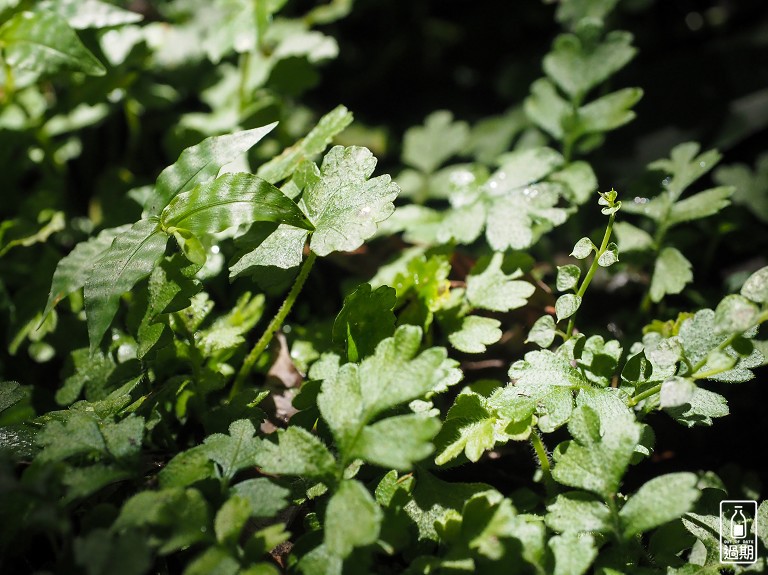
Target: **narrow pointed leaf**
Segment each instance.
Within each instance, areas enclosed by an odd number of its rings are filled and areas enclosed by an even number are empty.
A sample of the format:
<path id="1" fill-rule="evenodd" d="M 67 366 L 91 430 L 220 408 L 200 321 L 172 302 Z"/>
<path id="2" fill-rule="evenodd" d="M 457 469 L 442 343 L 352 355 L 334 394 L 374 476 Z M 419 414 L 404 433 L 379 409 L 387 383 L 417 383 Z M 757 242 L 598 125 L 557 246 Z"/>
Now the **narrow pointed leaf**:
<path id="1" fill-rule="evenodd" d="M 227 135 L 210 137 L 198 144 L 184 150 L 176 162 L 162 171 L 157 180 L 155 192 L 148 207 L 148 214 L 157 215 L 177 194 L 190 190 L 199 184 L 209 181 L 217 175 L 222 166 L 233 161 L 246 152 L 266 135 L 273 130 L 277 122 L 268 125 Z"/>
<path id="2" fill-rule="evenodd" d="M 85 284 L 85 306 L 91 350 L 97 347 L 108 328 L 118 308 L 120 295 L 131 289 L 138 281 L 149 275 L 164 252 L 168 237 L 154 221 L 142 220 L 135 224 L 127 231 L 117 237 L 109 248 L 95 263 Z"/>
<path id="3" fill-rule="evenodd" d="M 267 221 L 283 223 L 306 229 L 312 227 L 296 204 L 275 187 L 257 176 L 244 173 L 235 173 L 224 175 L 211 182 L 200 185 L 191 190 L 177 195 L 162 212 L 160 218 L 163 229 L 182 228 L 198 236 L 220 232 L 231 227 L 250 224 L 257 221 Z"/>
<path id="4" fill-rule="evenodd" d="M 46 307 L 43 313 L 44 318 L 57 305 L 60 300 L 76 290 L 84 286 L 95 261 L 109 248 L 115 237 L 127 231 L 132 226 L 127 225 L 103 230 L 99 235 L 77 244 L 73 250 L 59 262 L 53 276 L 51 287 Z"/>
<path id="5" fill-rule="evenodd" d="M 75 32 L 63 18 L 51 11 L 28 12 L 18 12 L 0 27 L 0 42 L 3 46 L 3 59 L 10 68 L 51 74 L 63 71 L 75 71 L 102 77 L 106 72 L 104 66 L 97 59 L 82 43 Z"/>
<path id="6" fill-rule="evenodd" d="M 274 184 L 290 176 L 304 160 L 310 159 L 324 151 L 334 137 L 343 130 L 352 122 L 353 116 L 344 106 L 339 106 L 321 118 L 317 125 L 300 141 L 285 150 L 279 155 L 259 168 L 257 174 L 269 182 Z"/>

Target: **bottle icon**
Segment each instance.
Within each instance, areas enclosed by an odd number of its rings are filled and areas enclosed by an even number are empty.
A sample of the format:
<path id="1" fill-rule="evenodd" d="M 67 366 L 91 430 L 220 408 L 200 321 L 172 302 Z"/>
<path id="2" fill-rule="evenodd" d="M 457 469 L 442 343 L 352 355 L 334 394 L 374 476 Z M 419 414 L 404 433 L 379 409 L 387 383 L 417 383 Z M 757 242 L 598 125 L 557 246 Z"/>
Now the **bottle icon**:
<path id="1" fill-rule="evenodd" d="M 735 510 L 731 518 L 731 536 L 735 539 L 744 539 L 747 535 L 747 531 L 746 518 L 741 510 L 741 506 L 735 506 Z"/>

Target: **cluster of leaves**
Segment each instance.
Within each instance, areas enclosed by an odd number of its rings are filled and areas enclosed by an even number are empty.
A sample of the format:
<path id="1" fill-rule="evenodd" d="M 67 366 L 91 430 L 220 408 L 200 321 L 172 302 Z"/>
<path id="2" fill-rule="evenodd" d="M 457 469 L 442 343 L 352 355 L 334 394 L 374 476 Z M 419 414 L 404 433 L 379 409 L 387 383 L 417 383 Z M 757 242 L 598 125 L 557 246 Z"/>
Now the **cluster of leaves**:
<path id="1" fill-rule="evenodd" d="M 353 115 L 342 105 L 313 121 L 294 99 L 318 80 L 314 65 L 336 55 L 336 41 L 312 28 L 347 15 L 352 2 L 337 0 L 296 18 L 280 16 L 286 1 L 182 0 L 161 4 L 150 18 L 99 0 L 8 1 L 0 7 L 0 55 L 5 69 L 0 120 L 24 155 L 7 178 L 11 187 L 39 171 L 45 185 L 0 228 L 0 264 L 13 271 L 26 250 L 41 249 L 41 270 L 0 282 L 0 306 L 11 318 L 8 352 L 46 366 L 63 362 L 61 381 L 51 387 L 31 377 L 0 384 L 0 569 L 101 573 L 261 574 L 438 573 L 672 574 L 719 573 L 719 501 L 739 496 L 711 471 L 687 470 L 649 476 L 636 468 L 655 454 L 654 423 L 666 415 L 682 427 L 710 426 L 729 413 L 726 384 L 748 382 L 767 361 L 768 266 L 752 262 L 730 293 L 682 312 L 666 305 L 693 280 L 692 267 L 670 230 L 696 232 L 691 222 L 719 214 L 734 201 L 764 221 L 765 164 L 721 167 L 713 176 L 721 186 L 682 196 L 717 164 L 721 154 L 684 142 L 648 168 L 666 175 L 655 197 L 601 191 L 588 155 L 602 145 L 608 133 L 632 120 L 641 89 L 608 90 L 608 83 L 636 54 L 631 34 L 607 28 L 616 1 L 562 2 L 555 16 L 566 28 L 543 59 L 544 74 L 521 105 L 471 126 L 440 110 L 405 133 L 398 176 L 374 175 L 378 160 L 366 146 L 338 144 Z M 179 157 L 154 178 L 142 182 L 128 167 L 114 176 L 125 210 L 110 209 L 109 195 L 92 197 L 88 217 L 70 217 L 66 205 L 30 213 L 48 201 L 46 185 L 59 190 L 94 126 L 121 112 L 132 139 L 143 115 L 181 101 L 181 89 L 161 80 L 164 72 L 201 77 L 187 81 L 208 109 L 178 115 L 165 145 Z M 642 333 L 610 337 L 585 317 L 591 293 L 623 275 L 642 287 Z M 608 222 L 599 243 L 584 235 L 565 257 L 554 229 L 568 222 L 580 236 L 596 200 Z M 464 481 L 466 470 L 500 458 L 525 475 L 487 483 Z M 762 504 L 749 529 L 760 537 L 759 560 L 733 572 L 768 570 L 768 506 Z"/>

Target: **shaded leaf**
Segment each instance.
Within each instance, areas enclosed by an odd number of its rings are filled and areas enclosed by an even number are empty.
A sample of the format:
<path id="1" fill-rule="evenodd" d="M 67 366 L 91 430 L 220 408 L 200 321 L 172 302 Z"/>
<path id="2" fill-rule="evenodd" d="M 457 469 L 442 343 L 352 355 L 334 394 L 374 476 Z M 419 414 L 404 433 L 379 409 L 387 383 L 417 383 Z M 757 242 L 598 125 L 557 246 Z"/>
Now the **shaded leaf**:
<path id="1" fill-rule="evenodd" d="M 163 254 L 169 237 L 160 230 L 157 223 L 147 220 L 140 220 L 127 231 L 117 236 L 111 245 L 94 264 L 85 283 L 85 303 L 91 351 L 95 350 L 109 326 L 118 308 L 120 296 L 132 288 L 140 280 L 149 275 Z"/>

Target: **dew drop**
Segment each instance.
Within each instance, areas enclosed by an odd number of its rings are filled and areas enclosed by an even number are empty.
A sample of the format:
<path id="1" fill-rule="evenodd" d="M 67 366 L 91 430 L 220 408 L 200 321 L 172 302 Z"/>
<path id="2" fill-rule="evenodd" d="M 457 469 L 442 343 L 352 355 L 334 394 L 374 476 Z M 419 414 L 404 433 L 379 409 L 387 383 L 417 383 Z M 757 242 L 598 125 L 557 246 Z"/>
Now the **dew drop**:
<path id="1" fill-rule="evenodd" d="M 211 253 L 216 254 L 220 253 L 220 249 L 218 245 L 212 245 L 210 249 Z"/>
<path id="2" fill-rule="evenodd" d="M 663 186 L 667 186 L 670 184 L 671 180 L 671 178 L 670 177 L 666 177 L 661 182 Z"/>
<path id="3" fill-rule="evenodd" d="M 706 166 L 706 162 L 702 161 L 699 164 L 699 165 L 701 168 L 705 168 Z"/>
<path id="4" fill-rule="evenodd" d="M 649 200 L 648 198 L 640 197 L 639 196 L 634 198 L 633 202 L 636 204 L 641 205 L 646 204 L 650 201 Z"/>

